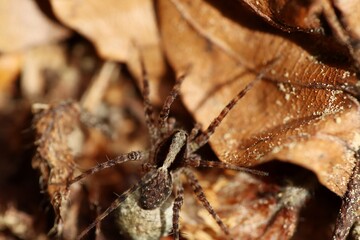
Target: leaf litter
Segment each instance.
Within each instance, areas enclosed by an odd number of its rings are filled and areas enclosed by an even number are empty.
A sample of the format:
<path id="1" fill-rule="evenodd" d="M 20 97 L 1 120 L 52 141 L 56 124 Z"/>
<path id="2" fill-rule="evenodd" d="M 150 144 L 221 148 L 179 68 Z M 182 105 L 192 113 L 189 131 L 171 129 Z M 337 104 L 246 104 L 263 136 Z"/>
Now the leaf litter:
<path id="1" fill-rule="evenodd" d="M 266 1 L 228 1 L 221 3 L 213 1 L 158 1 L 154 6 L 151 1 L 132 2 L 130 15 L 122 15 L 125 4 L 108 1 L 97 5 L 103 10 L 95 14 L 92 4 L 80 2 L 78 6 L 61 6 L 59 1 L 54 0 L 50 3 L 54 12 L 53 16 L 39 3 L 33 5 L 34 14 L 44 14 L 46 21 L 56 19 L 58 26 L 35 23 L 38 30 L 55 29 L 48 39 L 35 40 L 29 35 L 4 35 L 1 59 L 1 103 L 3 156 L 1 184 L 8 197 L 1 197 L 1 237 L 17 236 L 24 239 L 45 238 L 47 233 L 58 234 L 64 239 L 73 239 L 115 197 L 113 192 L 122 193 L 138 176 L 137 166 L 123 166 L 84 180 L 82 184 L 71 186 L 70 191 L 62 185 L 48 185 L 48 180 L 68 181 L 80 169 L 86 169 L 109 156 L 115 156 L 133 149 L 145 149 L 147 139 L 138 91 L 127 78 L 139 79 L 140 67 L 136 60 L 139 54 L 133 44 L 134 39 L 141 47 L 150 76 L 154 102 L 160 103 L 168 91 L 172 71 L 181 73 L 189 64 L 193 67 L 183 86 L 181 99 L 187 110 L 178 105 L 172 113 L 184 122 L 184 126 L 191 126 L 193 117 L 205 127 L 234 94 L 262 70 L 269 61 L 277 59 L 273 67 L 266 72 L 264 79 L 251 90 L 229 115 L 210 143 L 216 155 L 204 150 L 204 156 L 243 166 L 259 165 L 271 174 L 267 180 L 243 173 L 224 171 L 199 171 L 198 175 L 209 199 L 234 234 L 242 239 L 270 238 L 297 239 L 313 237 L 316 231 L 316 239 L 330 239 L 336 223 L 333 239 L 343 239 L 348 233 L 356 240 L 359 217 L 357 199 L 358 174 L 354 167 L 359 161 L 355 154 L 359 147 L 358 78 L 358 39 L 355 7 L 338 1 L 313 1 L 301 6 L 299 1 L 270 4 Z M 188 199 L 181 213 L 183 238 L 191 239 L 220 239 L 219 231 L 211 220 L 192 199 Z M 71 31 L 79 33 L 92 42 L 102 59 L 120 61 L 122 70 L 106 76 L 102 86 L 86 100 L 86 91 L 92 89 L 89 84 L 102 62 L 97 56 L 85 53 L 89 43 L 77 35 L 59 44 L 51 42 L 68 37 Z M 94 237 L 98 239 L 111 237 L 115 233 L 110 221 L 98 226 Z M 33 104 L 34 116 L 33 124 L 37 137 L 30 140 L 21 131 L 31 125 L 29 105 Z M 40 179 L 30 168 L 31 154 L 27 147 L 31 141 L 38 144 L 33 163 L 41 175 Z M 39 199 L 50 199 L 56 212 L 40 213 L 38 205 Z M 126 19 L 137 11 L 150 20 L 143 22 L 133 14 L 133 26 Z M 112 23 L 102 29 L 94 25 L 98 19 Z M 25 193 L 33 194 L 25 207 L 21 200 Z M 111 21 L 115 9 L 124 18 Z M 296 193 L 301 197 L 298 203 L 287 199 Z M 344 196 L 340 214 L 335 220 L 341 201 L 336 195 Z M 7 29 L 0 28 L 2 32 L 11 30 L 12 22 L 7 20 Z M 15 38 L 19 41 L 11 48 L 7 47 Z M 51 55 L 59 57 L 52 65 Z M 40 194 L 39 179 L 43 190 L 47 194 Z M 58 225 L 47 222 L 50 217 Z M 12 58 L 12 68 L 7 65 Z M 16 215 L 19 222 L 12 222 Z M 104 41 L 116 41 L 104 45 Z M 36 71 L 33 76 L 28 70 Z M 110 35 L 103 35 L 103 29 Z M 314 211 L 319 218 L 315 220 Z"/>

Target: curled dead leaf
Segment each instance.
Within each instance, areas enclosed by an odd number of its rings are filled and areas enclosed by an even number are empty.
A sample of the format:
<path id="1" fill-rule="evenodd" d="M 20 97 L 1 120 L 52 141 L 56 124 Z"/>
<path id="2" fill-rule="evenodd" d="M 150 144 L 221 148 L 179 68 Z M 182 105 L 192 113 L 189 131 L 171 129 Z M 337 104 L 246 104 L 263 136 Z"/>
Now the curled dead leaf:
<path id="1" fill-rule="evenodd" d="M 310 1 L 302 5 L 302 1 L 245 1 L 258 15 L 253 13 L 239 1 L 159 0 L 155 13 L 151 0 L 121 1 L 73 1 L 51 0 L 55 13 L 61 21 L 93 42 L 103 58 L 125 62 L 134 76 L 140 78 L 138 47 L 154 84 L 151 91 L 158 99 L 165 87 L 158 81 L 166 70 L 162 55 L 155 14 L 159 15 L 166 54 L 176 73 L 192 65 L 192 70 L 183 84 L 183 99 L 192 116 L 206 127 L 235 94 L 260 74 L 265 75 L 231 112 L 211 140 L 212 147 L 222 160 L 241 165 L 254 165 L 277 159 L 311 169 L 326 187 L 339 195 L 343 195 L 348 182 L 349 190 L 344 196 L 343 217 L 338 219 L 348 234 L 347 219 L 357 221 L 359 214 L 352 209 L 359 207 L 357 181 L 347 182 L 356 160 L 354 154 L 359 147 L 359 87 L 353 60 L 356 56 L 349 49 L 347 43 L 356 50 L 358 35 L 356 14 L 348 10 L 358 6 L 339 0 L 333 1 L 341 30 L 335 38 L 328 34 L 323 17 L 322 0 Z M 15 106 L 19 96 L 28 100 L 40 99 L 47 103 L 36 113 L 33 125 L 37 134 L 37 154 L 33 160 L 33 166 L 40 170 L 42 182 L 51 199 L 57 215 L 61 215 L 64 221 L 56 226 L 64 239 L 74 239 L 79 233 L 79 221 L 84 227 L 116 197 L 113 192 L 120 193 L 127 189 L 133 179 L 140 177 L 139 166 L 121 166 L 85 179 L 82 186 L 74 184 L 70 198 L 64 185 L 46 185 L 50 182 L 65 182 L 73 177 L 75 154 L 68 141 L 70 135 L 80 146 L 77 150 L 82 154 L 78 163 L 86 169 L 105 159 L 133 149 L 145 149 L 146 139 L 142 107 L 132 82 L 118 81 L 119 72 L 111 76 L 116 64 L 106 63 L 98 76 L 87 89 L 89 78 L 80 79 L 82 64 L 90 60 L 69 55 L 68 47 L 74 43 L 66 43 L 62 46 L 42 46 L 23 53 L 22 77 L 19 90 L 14 85 L 22 62 L 18 59 L 1 78 L 0 91 L 8 94 L 2 106 Z M 307 239 L 300 234 L 316 232 L 318 240 L 327 238 L 335 218 L 327 216 L 337 211 L 337 198 L 320 202 L 329 204 L 322 209 L 326 214 L 319 216 L 320 208 L 314 207 L 322 227 L 300 228 L 312 220 L 301 215 L 310 200 L 318 201 L 323 195 L 312 194 L 312 187 L 272 182 L 276 173 L 264 180 L 247 174 L 209 170 L 199 173 L 206 195 L 234 234 L 242 239 L 266 238 Z M 187 202 L 181 212 L 183 237 L 199 239 L 224 239 L 223 234 L 205 211 L 191 198 L 184 198 Z M 15 115 L 17 122 L 27 122 L 23 112 L 2 110 L 4 140 L 11 148 L 6 161 L 1 161 L 2 179 L 12 178 L 23 165 L 22 156 L 15 154 L 23 145 L 19 140 L 21 135 L 6 128 Z M 44 237 L 48 230 L 44 220 L 38 231 L 34 225 L 35 215 L 28 215 L 16 207 L 9 206 L 1 214 L 0 229 L 4 226 L 15 236 L 22 238 Z M 17 37 L 14 46 L 6 45 L 2 51 L 10 51 L 59 39 L 51 25 L 32 25 L 35 21 L 28 25 L 38 27 L 39 36 L 11 35 Z M 77 103 L 71 102 L 56 104 L 50 103 L 63 98 L 77 98 L 83 96 L 80 105 L 98 117 L 85 116 Z M 82 149 L 82 139 L 72 135 L 73 130 L 79 128 L 79 121 L 86 122 L 86 141 Z M 3 192 L 18 191 L 17 198 L 24 195 L 20 186 L 12 183 Z M 90 125 L 115 135 L 114 139 L 106 139 L 99 131 L 87 129 Z M 65 76 L 68 60 L 73 63 L 70 75 Z M 105 238 L 103 228 L 95 233 L 97 238 Z M 31 8 L 20 7 L 21 12 L 32 12 Z M 18 201 L 3 201 L 3 194 L 0 206 Z M 12 3 L 7 3 L 12 12 L 17 10 Z M 42 34 L 51 28 L 48 39 Z M 28 193 L 40 192 L 32 186 Z M 47 78 L 47 70 L 51 70 L 51 78 Z M 37 207 L 35 199 L 31 204 Z M 295 228 L 300 235 L 294 235 Z M 103 122 L 109 123 L 106 129 Z M 85 205 L 87 213 L 82 212 Z M 355 222 L 354 233 L 358 227 Z M 272 27 L 265 22 L 272 22 Z M 352 200 L 348 205 L 346 199 Z"/>
<path id="2" fill-rule="evenodd" d="M 139 61 L 139 48 L 143 57 L 153 84 L 152 89 L 152 98 L 159 102 L 158 92 L 160 81 L 166 70 L 165 62 L 162 55 L 154 8 L 151 0 L 137 0 L 129 1 L 107 0 L 103 1 L 91 0 L 78 2 L 74 1 L 52 0 L 51 3 L 57 17 L 65 24 L 82 34 L 88 39 L 93 42 L 100 55 L 106 59 L 126 62 L 129 68 L 137 79 L 140 79 L 141 71 Z"/>
<path id="3" fill-rule="evenodd" d="M 29 1 L 16 0 L 12 1 L 1 1 L 0 4 L 0 51 L 7 52 L 21 50 L 28 47 L 56 41 L 66 38 L 70 33 L 70 31 L 52 21 L 45 16 L 37 5 L 35 1 Z"/>
<path id="4" fill-rule="evenodd" d="M 54 209 L 56 217 L 53 230 L 59 235 L 72 233 L 62 230 L 74 229 L 63 226 L 70 226 L 73 213 L 70 209 L 74 209 L 74 205 L 78 205 L 80 201 L 74 201 L 74 204 L 69 204 L 69 190 L 67 184 L 73 177 L 74 173 L 75 165 L 74 157 L 75 153 L 81 151 L 82 139 L 81 133 L 79 130 L 79 121 L 76 125 L 76 120 L 80 118 L 80 110 L 78 105 L 73 102 L 63 102 L 59 104 L 50 105 L 35 105 L 33 107 L 36 112 L 33 125 L 36 131 L 37 137 L 36 145 L 37 145 L 36 154 L 33 159 L 32 163 L 33 167 L 39 170 L 41 175 L 41 187 L 46 191 L 50 198 L 51 203 Z M 72 232 L 73 235 L 67 236 L 66 239 L 75 238 L 78 233 Z"/>
<path id="5" fill-rule="evenodd" d="M 167 55 L 176 71 L 182 71 L 187 65 L 192 65 L 192 71 L 184 82 L 183 93 L 183 100 L 198 121 L 207 126 L 212 118 L 217 115 L 226 103 L 261 71 L 265 80 L 257 84 L 234 108 L 211 140 L 211 145 L 221 160 L 240 165 L 255 165 L 274 159 L 278 159 L 305 167 L 315 172 L 321 183 L 339 195 L 344 194 L 347 182 L 355 161 L 354 152 L 359 148 L 360 120 L 358 101 L 346 92 L 357 93 L 357 78 L 350 61 L 351 57 L 343 46 L 335 41 L 324 41 L 305 34 L 289 35 L 265 25 L 262 20 L 247 9 L 235 3 L 221 3 L 213 1 L 195 1 L 174 0 L 170 1 L 160 1 L 159 6 L 161 29 Z M 266 65 L 276 59 L 271 69 L 265 71 Z"/>
<path id="6" fill-rule="evenodd" d="M 284 1 L 252 0 L 244 0 L 243 2 L 247 4 L 254 10 L 262 17 L 272 24 L 277 26 L 282 29 L 290 31 L 293 30 L 301 30 L 319 32 L 324 32 L 320 17 L 322 9 L 321 1 L 317 0 L 317 1 Z"/>
<path id="7" fill-rule="evenodd" d="M 357 13 L 358 5 L 355 1 L 344 1 L 340 0 L 328 1 L 324 0 L 306 1 L 297 0 L 293 1 L 243 0 L 248 6 L 267 21 L 281 30 L 289 32 L 294 32 L 303 31 L 327 38 L 332 38 L 336 39 L 347 48 L 354 61 L 354 64 L 359 71 L 360 57 L 360 49 L 358 43 L 360 39 L 359 30 L 356 23 L 360 20 Z"/>
<path id="8" fill-rule="evenodd" d="M 341 21 L 347 31 L 352 39 L 356 39 L 359 40 L 360 38 L 360 28 L 358 23 L 360 20 L 358 13 L 360 9 L 359 8 L 360 6 L 354 1 L 334 0 L 334 4 L 341 14 Z"/>

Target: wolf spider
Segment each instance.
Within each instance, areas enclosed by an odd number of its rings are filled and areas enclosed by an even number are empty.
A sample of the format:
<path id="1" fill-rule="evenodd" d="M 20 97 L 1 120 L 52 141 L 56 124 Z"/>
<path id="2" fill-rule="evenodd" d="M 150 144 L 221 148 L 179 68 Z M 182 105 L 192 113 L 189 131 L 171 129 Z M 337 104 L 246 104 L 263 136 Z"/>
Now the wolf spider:
<path id="1" fill-rule="evenodd" d="M 117 199 L 84 230 L 79 237 L 79 239 L 83 237 L 94 227 L 107 216 L 116 209 L 132 194 L 136 191 L 140 192 L 137 204 L 144 210 L 150 210 L 160 208 L 172 193 L 174 188 L 175 196 L 173 201 L 172 216 L 172 232 L 175 239 L 179 239 L 179 214 L 183 201 L 184 190 L 180 178 L 180 174 L 184 174 L 198 199 L 214 219 L 225 234 L 229 236 L 229 230 L 220 218 L 208 201 L 194 173 L 192 172 L 191 167 L 211 167 L 244 171 L 260 175 L 268 175 L 264 172 L 237 166 L 217 161 L 208 161 L 204 160 L 195 152 L 200 148 L 205 145 L 225 117 L 241 98 L 247 93 L 257 80 L 261 79 L 260 75 L 237 94 L 223 109 L 220 113 L 211 123 L 205 131 L 201 132 L 197 123 L 190 133 L 180 128 L 175 128 L 175 120 L 169 117 L 171 105 L 179 94 L 180 86 L 184 79 L 186 74 L 182 75 L 177 78 L 176 82 L 165 101 L 157 119 L 155 119 L 153 112 L 153 107 L 149 99 L 149 85 L 147 73 L 143 63 L 141 63 L 142 67 L 143 89 L 142 93 L 144 104 L 144 108 L 146 123 L 149 131 L 150 141 L 150 148 L 145 151 L 133 151 L 119 156 L 115 158 L 99 164 L 71 180 L 69 184 L 74 183 L 88 176 L 107 168 L 130 161 L 138 161 L 143 160 L 143 168 L 146 172 L 142 178 L 134 185 L 126 191 L 117 197 Z"/>

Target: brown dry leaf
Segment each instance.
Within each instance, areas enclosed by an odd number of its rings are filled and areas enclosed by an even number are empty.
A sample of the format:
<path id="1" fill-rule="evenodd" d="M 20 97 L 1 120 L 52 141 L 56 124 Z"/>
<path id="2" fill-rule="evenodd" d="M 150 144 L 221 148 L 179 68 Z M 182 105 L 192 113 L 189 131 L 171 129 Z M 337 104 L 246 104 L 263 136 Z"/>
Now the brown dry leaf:
<path id="1" fill-rule="evenodd" d="M 97 1 L 93 0 L 77 1 L 52 0 L 51 4 L 58 19 L 91 40 L 104 58 L 125 62 L 134 76 L 140 78 L 138 48 L 143 56 L 152 81 L 160 79 L 166 68 L 161 53 L 155 13 L 159 13 L 166 52 L 176 72 L 181 72 L 191 64 L 192 69 L 184 83 L 183 98 L 192 115 L 206 127 L 236 93 L 261 72 L 267 77 L 263 81 L 259 81 L 221 125 L 211 143 L 222 160 L 242 165 L 253 165 L 277 158 L 313 170 L 325 186 L 339 195 L 343 194 L 355 161 L 353 154 L 358 147 L 359 125 L 358 101 L 352 96 L 359 93 L 352 60 L 354 56 L 341 39 L 323 34 L 321 0 L 311 1 L 306 5 L 299 6 L 300 1 L 293 1 L 298 10 L 288 15 L 290 1 L 276 1 L 284 11 L 279 13 L 269 12 L 272 21 L 283 19 L 284 23 L 272 27 L 238 1 L 164 0 L 158 2 L 159 11 L 154 12 L 153 2 L 149 0 L 121 1 L 113 0 Z M 83 42 L 77 38 L 59 45 L 41 44 L 50 41 L 41 34 L 54 27 L 36 25 L 42 40 L 33 35 L 31 41 L 22 35 L 16 41 L 17 49 L 36 44 L 41 45 L 21 53 L 23 58 L 12 65 L 1 78 L 0 91 L 9 93 L 3 106 L 19 106 L 19 99 L 29 105 L 35 100 L 45 102 L 35 114 L 33 125 L 37 134 L 37 154 L 33 160 L 34 166 L 40 170 L 44 190 L 48 192 L 57 215 L 61 215 L 64 221 L 54 226 L 63 239 L 72 239 L 110 204 L 116 196 L 113 192 L 122 193 L 140 174 L 140 165 L 122 165 L 83 179 L 83 185 L 73 184 L 70 196 L 65 185 L 47 185 L 51 182 L 65 182 L 74 177 L 76 168 L 88 169 L 100 162 L 124 152 L 145 148 L 147 140 L 144 117 L 138 91 L 131 81 L 125 81 L 128 73 L 112 71 L 120 66 L 107 62 L 97 77 L 93 74 L 99 59 L 88 58 Z M 281 238 L 308 239 L 315 231 L 317 240 L 327 238 L 336 217 L 320 213 L 334 214 L 338 206 L 334 193 L 332 199 L 320 202 L 324 194 L 311 194 L 312 188 L 308 187 L 293 185 L 288 182 L 272 182 L 279 174 L 264 178 L 227 171 L 199 171 L 199 178 L 209 200 L 234 235 L 242 239 L 277 239 Z M 49 229 L 45 218 L 38 221 L 37 214 L 24 212 L 16 205 L 25 193 L 40 198 L 28 202 L 37 210 L 39 201 L 46 201 L 47 195 L 38 196 L 38 175 L 23 176 L 21 171 L 30 154 L 24 152 L 21 131 L 23 125 L 30 126 L 27 110 L 11 111 L 1 108 L 3 141 L 10 149 L 2 153 L 2 178 L 5 186 L 1 199 L 0 222 L 12 236 L 27 238 L 44 238 Z M 224 239 L 224 235 L 206 211 L 196 203 L 196 198 L 187 196 L 181 212 L 182 221 L 181 230 L 187 239 Z M 337 0 L 342 30 L 352 39 L 357 39 L 355 15 L 351 15 L 347 7 Z M 106 228 L 114 228 L 109 217 L 102 222 L 102 230 L 97 239 L 108 238 Z M 308 201 L 330 204 L 311 209 L 313 217 L 303 218 L 303 211 L 309 211 Z M 36 184 L 23 192 L 22 181 L 18 182 L 16 172 L 26 181 L 30 180 Z M 24 5 L 32 4 L 28 11 L 20 4 L 19 11 L 30 12 L 33 8 L 43 16 L 34 1 L 27 1 Z M 152 86 L 151 93 L 159 98 L 159 91 L 167 92 L 158 80 L 158 86 Z M 112 132 L 115 138 L 109 139 L 89 126 Z M 14 86 L 20 67 L 22 72 L 20 86 Z M 4 3 L 12 13 L 18 10 L 13 3 Z M 315 29 L 315 35 L 295 31 L 298 26 L 308 32 Z M 61 101 L 70 98 L 81 99 L 81 104 Z M 76 154 L 70 146 L 69 139 L 78 144 Z M 85 114 L 81 106 L 93 114 L 95 118 Z M 345 213 L 358 203 L 344 207 Z M 79 122 L 88 124 L 81 128 L 86 134 L 82 135 Z M 45 212 L 47 221 L 54 215 Z M 175 107 L 173 112 L 175 116 L 181 116 Z M 89 87 L 90 76 L 95 78 Z M 74 167 L 74 158 L 80 167 Z M 284 30 L 293 31 L 289 36 Z M 190 119 L 184 123 L 193 124 Z M 74 136 L 74 130 L 81 135 Z"/>
<path id="2" fill-rule="evenodd" d="M 32 46 L 57 41 L 66 38 L 69 34 L 70 31 L 52 21 L 41 11 L 34 0 L 24 1 L 22 0 L 4 1 L 0 1 L 0 50 L 4 52 L 15 51 L 23 49 Z"/>
<path id="3" fill-rule="evenodd" d="M 320 17 L 322 9 L 321 0 L 309 1 L 300 1 L 302 0 L 288 1 L 284 0 L 280 1 L 256 0 L 243 0 L 243 2 L 247 4 L 258 14 L 266 20 L 272 24 L 277 26 L 282 29 L 290 31 L 293 30 L 302 30 L 316 32 L 324 32 Z"/>
<path id="4" fill-rule="evenodd" d="M 358 22 L 360 21 L 359 10 L 360 10 L 358 2 L 354 1 L 333 0 L 334 7 L 340 15 L 340 20 L 336 21 L 337 19 L 334 15 L 335 15 L 335 11 L 327 11 L 328 13 L 327 15 L 330 20 L 330 23 L 333 22 L 333 27 L 335 24 L 334 31 L 340 39 L 347 45 L 357 64 L 356 65 L 359 70 L 360 63 L 360 47 L 359 43 L 360 39 L 360 30 Z M 338 23 L 336 26 L 336 22 Z M 333 14 L 330 13 L 333 12 Z"/>
<path id="5" fill-rule="evenodd" d="M 293 32 L 304 31 L 318 35 L 326 36 L 330 31 L 335 38 L 346 47 L 352 56 L 358 69 L 360 65 L 360 49 L 358 43 L 360 39 L 358 24 L 359 18 L 357 8 L 358 10 L 358 2 L 354 1 L 332 0 L 334 1 L 322 0 L 305 1 L 299 0 L 284 1 L 252 0 L 243 0 L 243 2 L 247 4 L 258 14 L 264 18 L 268 22 L 284 31 Z"/>
<path id="6" fill-rule="evenodd" d="M 344 27 L 349 34 L 352 39 L 356 39 L 359 40 L 360 38 L 360 29 L 359 24 L 360 18 L 359 14 L 358 14 L 360 10 L 360 6 L 357 1 L 356 1 L 334 0 L 333 2 L 337 9 L 341 14 L 341 21 Z"/>
<path id="7" fill-rule="evenodd" d="M 140 48 L 149 73 L 149 77 L 154 80 L 153 83 L 157 85 L 152 88 L 152 96 L 158 100 L 159 79 L 165 74 L 165 65 L 160 46 L 160 42 L 153 5 L 151 0 L 139 0 L 125 1 L 111 0 L 99 1 L 95 0 L 79 1 L 74 1 L 52 0 L 51 2 L 55 13 L 60 20 L 64 23 L 77 31 L 93 42 L 101 56 L 107 59 L 119 61 L 127 63 L 129 68 L 139 80 L 141 73 L 139 62 L 138 50 Z"/>
<path id="8" fill-rule="evenodd" d="M 80 110 L 78 105 L 73 102 L 63 102 L 59 104 L 50 105 L 42 105 L 36 104 L 32 107 L 36 112 L 33 125 L 36 131 L 37 137 L 36 143 L 37 147 L 37 152 L 33 159 L 32 163 L 33 167 L 39 170 L 41 175 L 41 186 L 48 194 L 56 215 L 54 229 L 58 235 L 67 234 L 71 235 L 65 239 L 70 239 L 76 237 L 78 233 L 74 229 L 75 225 L 71 224 L 77 220 L 72 218 L 74 214 L 71 209 L 77 212 L 78 208 L 73 206 L 80 204 L 80 201 L 73 201 L 74 204 L 69 204 L 69 190 L 66 183 L 70 181 L 74 176 L 75 163 L 74 158 L 77 152 L 81 152 L 83 137 L 79 127 Z"/>
<path id="9" fill-rule="evenodd" d="M 272 28 L 246 8 L 236 3 L 198 0 L 194 1 L 174 0 L 159 2 L 160 21 L 165 50 L 175 71 L 183 71 L 188 65 L 192 65 L 192 70 L 183 85 L 183 100 L 198 121 L 205 127 L 238 92 L 262 70 L 267 79 L 257 83 L 230 113 L 211 139 L 211 145 L 221 160 L 240 165 L 256 165 L 275 158 L 305 167 L 315 172 L 321 183 L 339 195 L 344 194 L 347 182 L 355 161 L 354 152 L 359 146 L 360 122 L 359 105 L 356 99 L 346 92 L 357 93 L 356 76 L 351 67 L 351 57 L 342 45 L 329 39 L 317 38 L 302 33 L 289 35 Z M 269 70 L 265 67 L 275 59 Z"/>

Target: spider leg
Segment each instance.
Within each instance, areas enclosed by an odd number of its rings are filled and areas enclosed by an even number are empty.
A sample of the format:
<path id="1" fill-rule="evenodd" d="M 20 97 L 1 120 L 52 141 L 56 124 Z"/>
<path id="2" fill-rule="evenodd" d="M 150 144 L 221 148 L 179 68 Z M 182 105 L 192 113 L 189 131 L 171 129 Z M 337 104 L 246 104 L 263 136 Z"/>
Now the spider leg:
<path id="1" fill-rule="evenodd" d="M 159 124 L 160 129 L 164 129 L 169 115 L 171 106 L 174 101 L 179 94 L 180 90 L 181 83 L 182 83 L 185 77 L 185 75 L 180 75 L 176 80 L 175 84 L 167 97 L 159 114 L 158 124 Z"/>
<path id="2" fill-rule="evenodd" d="M 131 194 L 137 190 L 140 184 L 136 184 L 122 194 L 114 201 L 111 204 L 103 213 L 96 217 L 96 219 L 84 230 L 81 233 L 77 238 L 79 240 L 81 239 L 93 228 L 106 217 L 113 211 L 120 206 L 121 203 Z"/>
<path id="3" fill-rule="evenodd" d="M 159 134 L 155 125 L 155 122 L 153 114 L 153 107 L 150 101 L 149 95 L 150 93 L 149 81 L 148 74 L 146 70 L 143 58 L 140 55 L 140 60 L 141 66 L 143 85 L 143 89 L 142 93 L 144 106 L 145 120 L 148 128 L 151 141 L 152 145 L 158 137 L 158 133 Z"/>
<path id="4" fill-rule="evenodd" d="M 190 142 L 194 140 L 198 135 L 201 130 L 202 127 L 200 123 L 195 123 L 195 125 L 192 129 L 188 138 L 189 143 Z"/>
<path id="5" fill-rule="evenodd" d="M 202 160 L 200 156 L 196 154 L 192 154 L 187 160 L 186 158 L 186 165 L 194 167 L 203 167 L 214 168 L 227 169 L 245 172 L 261 176 L 268 176 L 268 173 L 263 171 L 253 169 L 249 168 L 226 163 L 218 161 L 212 161 Z"/>
<path id="6" fill-rule="evenodd" d="M 191 143 L 190 147 L 190 151 L 193 152 L 197 150 L 201 147 L 207 143 L 210 137 L 215 131 L 216 129 L 227 115 L 230 111 L 242 97 L 244 97 L 247 92 L 254 86 L 254 84 L 262 78 L 264 74 L 259 74 L 255 79 L 245 86 L 245 88 L 240 91 L 222 110 L 218 116 L 211 122 L 207 129 L 195 138 L 193 143 Z"/>
<path id="7" fill-rule="evenodd" d="M 222 221 L 218 215 L 208 201 L 206 197 L 202 188 L 197 179 L 191 170 L 187 168 L 184 168 L 183 172 L 187 177 L 190 184 L 193 189 L 194 192 L 198 199 L 214 219 L 222 230 L 226 235 L 230 235 L 230 233 L 228 229 L 224 223 Z"/>
<path id="8" fill-rule="evenodd" d="M 175 187 L 176 187 L 176 197 L 174 201 L 173 210 L 173 229 L 174 239 L 177 240 L 178 240 L 180 236 L 179 231 L 179 215 L 181 208 L 183 204 L 184 193 L 184 189 L 183 187 L 180 179 L 178 175 L 177 179 Z"/>
<path id="9" fill-rule="evenodd" d="M 115 165 L 124 163 L 128 161 L 135 161 L 143 159 L 147 156 L 147 152 L 138 151 L 134 151 L 127 153 L 119 156 L 115 158 L 99 164 L 92 168 L 84 172 L 67 183 L 70 185 L 88 176 L 107 168 L 111 167 Z"/>

